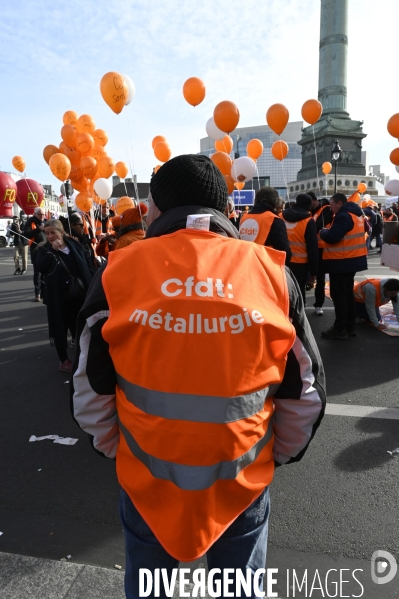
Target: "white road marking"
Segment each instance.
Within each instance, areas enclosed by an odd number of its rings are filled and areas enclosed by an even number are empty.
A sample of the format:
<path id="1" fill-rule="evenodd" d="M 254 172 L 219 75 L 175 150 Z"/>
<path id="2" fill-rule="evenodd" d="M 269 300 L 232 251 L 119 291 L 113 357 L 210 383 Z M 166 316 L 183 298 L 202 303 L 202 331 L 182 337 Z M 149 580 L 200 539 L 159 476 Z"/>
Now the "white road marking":
<path id="1" fill-rule="evenodd" d="M 327 403 L 325 414 L 329 415 L 342 416 L 347 416 L 361 418 L 367 418 L 386 419 L 399 420 L 399 408 L 388 408 L 368 406 L 357 405 L 337 404 Z"/>

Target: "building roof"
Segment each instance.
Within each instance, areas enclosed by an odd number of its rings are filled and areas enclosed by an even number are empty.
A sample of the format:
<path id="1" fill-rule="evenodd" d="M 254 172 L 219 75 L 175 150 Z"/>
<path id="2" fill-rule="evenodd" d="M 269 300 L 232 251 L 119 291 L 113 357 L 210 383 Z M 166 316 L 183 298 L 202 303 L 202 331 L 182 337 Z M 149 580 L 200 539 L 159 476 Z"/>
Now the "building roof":
<path id="1" fill-rule="evenodd" d="M 125 196 L 131 197 L 137 199 L 135 189 L 133 182 L 122 182 L 115 185 L 112 192 L 112 198 L 119 198 Z M 145 200 L 148 198 L 150 183 L 137 183 L 137 186 L 140 200 Z"/>

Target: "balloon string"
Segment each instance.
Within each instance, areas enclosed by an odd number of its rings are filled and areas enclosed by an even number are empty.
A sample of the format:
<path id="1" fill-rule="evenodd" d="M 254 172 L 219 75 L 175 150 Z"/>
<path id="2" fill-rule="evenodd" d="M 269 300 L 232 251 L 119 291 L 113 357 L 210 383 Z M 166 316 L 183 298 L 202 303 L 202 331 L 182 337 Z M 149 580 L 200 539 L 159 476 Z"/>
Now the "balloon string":
<path id="1" fill-rule="evenodd" d="M 318 172 L 318 164 L 317 153 L 316 142 L 315 138 L 314 125 L 312 125 L 313 134 L 315 151 L 316 169 L 316 175 L 317 179 L 318 191 L 319 193 L 320 186 Z"/>

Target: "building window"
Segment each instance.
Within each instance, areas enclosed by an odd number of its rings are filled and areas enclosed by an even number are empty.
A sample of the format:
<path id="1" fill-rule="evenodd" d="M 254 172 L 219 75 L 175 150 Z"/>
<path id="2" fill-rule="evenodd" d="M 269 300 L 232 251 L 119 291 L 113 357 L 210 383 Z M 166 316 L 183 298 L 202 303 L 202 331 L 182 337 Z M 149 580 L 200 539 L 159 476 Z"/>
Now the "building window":
<path id="1" fill-rule="evenodd" d="M 350 181 L 348 180 L 345 181 L 345 186 L 348 187 L 350 186 Z"/>
<path id="2" fill-rule="evenodd" d="M 373 187 L 373 182 L 371 181 L 368 182 L 368 187 L 372 187 L 371 188 Z"/>
<path id="3" fill-rule="evenodd" d="M 313 187 L 316 188 L 317 186 L 317 184 L 314 180 L 313 185 Z"/>
<path id="4" fill-rule="evenodd" d="M 355 180 L 354 182 L 353 180 L 353 186 L 356 187 L 357 187 L 358 183 L 359 182 Z"/>
<path id="5" fill-rule="evenodd" d="M 299 187 L 297 184 L 295 187 L 295 191 L 299 191 Z"/>
<path id="6" fill-rule="evenodd" d="M 291 193 L 292 192 L 294 191 L 294 187 L 292 185 L 290 188 Z"/>
<path id="7" fill-rule="evenodd" d="M 342 185 L 342 181 L 340 180 L 337 181 L 337 186 L 341 186 Z"/>
<path id="8" fill-rule="evenodd" d="M 305 188 L 304 184 L 301 184 L 301 190 L 304 190 Z"/>
<path id="9" fill-rule="evenodd" d="M 334 183 L 334 181 L 330 179 L 328 182 L 329 187 L 332 187 Z"/>

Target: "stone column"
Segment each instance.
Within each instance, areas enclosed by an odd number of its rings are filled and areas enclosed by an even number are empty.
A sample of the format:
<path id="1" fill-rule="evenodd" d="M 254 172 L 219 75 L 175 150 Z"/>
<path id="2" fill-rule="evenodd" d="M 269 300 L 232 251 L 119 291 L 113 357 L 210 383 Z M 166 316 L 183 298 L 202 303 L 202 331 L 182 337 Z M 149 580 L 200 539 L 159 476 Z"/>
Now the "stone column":
<path id="1" fill-rule="evenodd" d="M 318 98 L 323 106 L 323 114 L 335 114 L 345 118 L 348 113 L 346 112 L 347 90 L 348 13 L 348 0 L 321 0 L 320 34 L 319 57 L 319 87 Z"/>

